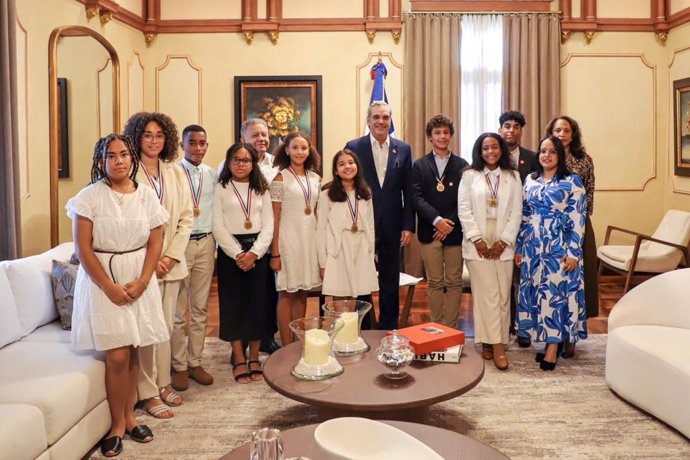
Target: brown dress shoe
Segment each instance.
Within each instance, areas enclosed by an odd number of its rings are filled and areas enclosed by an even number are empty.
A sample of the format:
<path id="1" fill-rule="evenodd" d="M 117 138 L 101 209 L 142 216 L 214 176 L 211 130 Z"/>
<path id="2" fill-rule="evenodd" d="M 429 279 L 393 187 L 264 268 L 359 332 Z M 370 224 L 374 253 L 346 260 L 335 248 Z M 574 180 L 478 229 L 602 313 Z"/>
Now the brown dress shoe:
<path id="1" fill-rule="evenodd" d="M 493 359 L 494 355 L 493 352 L 493 348 L 491 344 L 482 344 L 482 351 L 481 355 L 484 360 L 489 360 Z"/>
<path id="2" fill-rule="evenodd" d="M 174 371 L 171 380 L 171 385 L 174 390 L 179 391 L 183 391 L 187 390 L 189 386 L 188 375 L 188 370 L 182 371 Z"/>
<path id="3" fill-rule="evenodd" d="M 497 369 L 501 370 L 505 370 L 509 367 L 509 363 L 506 356 L 503 344 L 493 344 L 493 360 L 495 365 Z"/>
<path id="4" fill-rule="evenodd" d="M 213 376 L 206 371 L 201 365 L 196 367 L 191 367 L 188 369 L 189 377 L 198 383 L 202 385 L 211 385 L 213 382 Z"/>

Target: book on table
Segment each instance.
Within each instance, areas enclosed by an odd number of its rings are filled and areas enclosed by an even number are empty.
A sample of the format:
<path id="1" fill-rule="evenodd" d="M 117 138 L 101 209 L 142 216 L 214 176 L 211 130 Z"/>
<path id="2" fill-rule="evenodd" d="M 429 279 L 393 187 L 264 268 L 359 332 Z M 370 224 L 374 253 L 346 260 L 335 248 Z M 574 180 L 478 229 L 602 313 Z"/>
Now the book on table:
<path id="1" fill-rule="evenodd" d="M 418 354 L 415 355 L 414 360 L 420 361 L 433 362 L 447 362 L 458 363 L 460 359 L 464 345 L 456 345 L 456 346 L 441 350 L 435 351 L 420 355 Z"/>
<path id="2" fill-rule="evenodd" d="M 407 327 L 397 331 L 399 335 L 407 337 L 414 349 L 417 355 L 424 355 L 432 352 L 436 352 L 460 345 L 464 345 L 465 341 L 465 333 L 462 331 L 433 322 L 429 322 L 423 324 Z"/>

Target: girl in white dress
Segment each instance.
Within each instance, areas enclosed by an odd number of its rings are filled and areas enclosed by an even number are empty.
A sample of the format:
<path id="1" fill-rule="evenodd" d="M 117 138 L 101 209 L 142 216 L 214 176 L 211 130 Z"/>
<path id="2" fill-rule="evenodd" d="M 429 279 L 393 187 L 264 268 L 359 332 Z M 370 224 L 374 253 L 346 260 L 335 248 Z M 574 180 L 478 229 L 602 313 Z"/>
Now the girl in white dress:
<path id="1" fill-rule="evenodd" d="M 97 141 L 94 152 L 91 183 L 67 202 L 66 209 L 73 222 L 73 235 L 76 253 L 80 261 L 75 287 L 72 329 L 72 343 L 79 349 L 105 350 L 106 382 L 106 393 L 112 420 L 110 432 L 101 443 L 101 452 L 108 457 L 119 455 L 123 448 L 122 439 L 127 433 L 134 441 L 149 442 L 154 438 L 151 430 L 144 425 L 139 425 L 134 416 L 139 359 L 138 348 L 168 340 L 169 336 L 162 312 L 160 295 L 155 270 L 162 246 L 162 225 L 168 220 L 168 214 L 149 187 L 141 187 L 134 179 L 139 164 L 127 137 L 111 134 Z"/>
<path id="2" fill-rule="evenodd" d="M 274 166 L 278 167 L 280 171 L 271 184 L 270 192 L 273 203 L 274 223 L 274 231 L 271 252 L 271 268 L 277 272 L 276 288 L 279 292 L 277 311 L 278 326 L 283 345 L 292 343 L 292 336 L 289 326 L 291 321 L 305 316 L 308 291 L 321 284 L 315 240 L 316 234 L 316 217 L 315 212 L 320 186 L 320 177 L 317 173 L 319 162 L 319 155 L 303 132 L 291 132 L 275 152 Z"/>
<path id="3" fill-rule="evenodd" d="M 332 167 L 333 181 L 325 185 L 318 202 L 317 252 L 323 280 L 322 293 L 339 298 L 352 298 L 360 296 L 369 296 L 373 292 L 379 290 L 374 254 L 375 240 L 373 207 L 370 190 L 360 172 L 361 166 L 360 160 L 354 152 L 344 149 L 335 154 Z"/>

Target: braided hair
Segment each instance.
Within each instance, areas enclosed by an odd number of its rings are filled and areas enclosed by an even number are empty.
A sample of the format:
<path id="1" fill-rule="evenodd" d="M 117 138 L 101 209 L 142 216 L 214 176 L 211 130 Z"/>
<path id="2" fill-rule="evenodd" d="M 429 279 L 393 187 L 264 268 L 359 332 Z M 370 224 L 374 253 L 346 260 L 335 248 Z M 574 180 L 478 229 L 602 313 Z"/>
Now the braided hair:
<path id="1" fill-rule="evenodd" d="M 135 151 L 131 142 L 128 137 L 119 134 L 111 133 L 97 141 L 94 147 L 93 159 L 91 171 L 91 179 L 90 184 L 93 184 L 102 179 L 107 179 L 107 174 L 104 165 L 106 158 L 109 145 L 115 140 L 119 140 L 123 142 L 130 153 L 132 164 L 130 170 L 129 178 L 133 181 L 136 188 L 137 184 L 135 178 L 138 170 L 139 162 L 139 158 Z"/>

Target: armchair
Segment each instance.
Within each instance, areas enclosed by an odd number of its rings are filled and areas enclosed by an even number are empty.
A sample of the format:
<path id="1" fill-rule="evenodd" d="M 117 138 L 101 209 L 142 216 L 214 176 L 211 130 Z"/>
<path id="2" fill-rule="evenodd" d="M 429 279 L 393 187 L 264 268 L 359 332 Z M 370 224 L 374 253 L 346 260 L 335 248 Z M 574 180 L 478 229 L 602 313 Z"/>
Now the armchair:
<path id="1" fill-rule="evenodd" d="M 625 276 L 624 294 L 629 291 L 635 273 L 657 274 L 675 270 L 683 259 L 686 264 L 690 263 L 690 253 L 688 249 L 690 242 L 690 212 L 669 209 L 652 236 L 614 226 L 609 225 L 606 232 L 604 245 L 598 248 L 597 255 L 599 262 L 599 277 L 605 268 Z M 634 245 L 608 245 L 613 231 L 634 235 L 635 239 Z"/>

